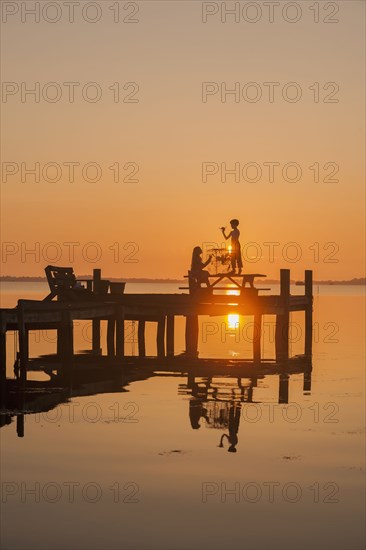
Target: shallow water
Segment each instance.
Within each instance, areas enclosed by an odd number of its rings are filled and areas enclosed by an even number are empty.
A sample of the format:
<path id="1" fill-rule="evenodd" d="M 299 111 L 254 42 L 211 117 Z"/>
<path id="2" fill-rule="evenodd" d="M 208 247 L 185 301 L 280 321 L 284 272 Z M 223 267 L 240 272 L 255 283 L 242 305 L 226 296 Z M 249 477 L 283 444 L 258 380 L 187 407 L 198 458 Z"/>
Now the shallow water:
<path id="1" fill-rule="evenodd" d="M 214 377 L 210 380 L 163 373 L 152 376 L 140 372 L 141 380 L 132 381 L 126 374 L 112 384 L 93 384 L 49 412 L 25 415 L 24 438 L 17 437 L 15 420 L 1 428 L 2 502 L 1 545 L 7 549 L 169 549 L 334 549 L 358 550 L 364 543 L 364 310 L 364 287 L 321 287 L 315 290 L 314 307 L 313 366 L 311 374 L 257 376 L 255 371 L 247 378 Z M 205 318 L 201 320 L 200 355 L 206 357 L 248 357 L 251 350 L 250 319 Z M 12 307 L 18 298 L 44 297 L 46 287 L 40 283 L 3 285 L 2 307 Z M 38 337 L 31 335 L 31 356 L 55 350 L 54 335 L 49 331 Z M 292 355 L 303 351 L 302 315 L 292 315 Z M 273 319 L 268 315 L 263 347 L 264 357 L 273 358 Z M 90 348 L 90 327 L 80 323 L 76 328 L 76 349 Z M 171 285 L 140 285 L 141 292 L 177 292 Z M 126 353 L 137 353 L 132 323 L 126 341 Z M 176 351 L 183 349 L 183 320 L 177 320 Z M 14 336 L 8 334 L 8 376 L 12 371 Z M 154 352 L 155 326 L 148 324 L 147 351 Z M 302 293 L 301 286 L 291 290 Z M 38 372 L 29 377 L 42 378 Z M 230 444 L 237 452 L 228 452 Z"/>

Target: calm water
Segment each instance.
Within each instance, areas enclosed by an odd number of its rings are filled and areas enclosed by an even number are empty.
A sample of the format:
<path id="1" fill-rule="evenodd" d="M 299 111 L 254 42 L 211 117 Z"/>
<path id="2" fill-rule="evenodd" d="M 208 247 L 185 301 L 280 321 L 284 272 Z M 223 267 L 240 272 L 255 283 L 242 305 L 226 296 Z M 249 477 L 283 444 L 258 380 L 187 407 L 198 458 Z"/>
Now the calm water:
<path id="1" fill-rule="evenodd" d="M 227 549 L 356 550 L 364 547 L 364 455 L 365 433 L 364 423 L 365 299 L 364 287 L 321 287 L 314 288 L 314 352 L 311 379 L 303 374 L 256 376 L 255 370 L 245 378 L 218 377 L 189 379 L 184 375 L 135 373 L 134 378 L 122 375 L 119 381 L 73 388 L 73 397 L 45 413 L 25 415 L 25 438 L 17 437 L 15 420 L 0 429 L 1 444 L 2 514 L 1 547 L 5 549 L 127 549 L 145 550 L 156 549 Z M 201 318 L 200 323 L 200 355 L 204 357 L 249 357 L 251 352 L 251 318 Z M 39 283 L 4 283 L 1 307 L 13 307 L 18 298 L 42 298 L 47 292 L 47 286 Z M 29 335 L 31 356 L 54 352 L 55 336 L 51 330 Z M 301 313 L 292 315 L 291 353 L 303 352 L 303 321 Z M 128 284 L 126 292 L 178 292 L 177 285 Z M 273 358 L 273 317 L 267 316 L 264 325 L 263 357 Z M 80 322 L 75 328 L 77 350 L 90 349 L 90 325 Z M 126 352 L 136 354 L 135 327 L 131 322 L 126 331 Z M 177 352 L 184 350 L 183 319 L 177 319 L 175 348 Z M 147 354 L 155 352 L 155 326 L 148 324 Z M 8 376 L 12 375 L 14 336 L 8 333 Z M 30 379 L 48 379 L 44 373 L 30 373 Z M 303 287 L 293 287 L 292 292 L 303 293 Z M 103 324 L 102 341 L 106 338 Z"/>

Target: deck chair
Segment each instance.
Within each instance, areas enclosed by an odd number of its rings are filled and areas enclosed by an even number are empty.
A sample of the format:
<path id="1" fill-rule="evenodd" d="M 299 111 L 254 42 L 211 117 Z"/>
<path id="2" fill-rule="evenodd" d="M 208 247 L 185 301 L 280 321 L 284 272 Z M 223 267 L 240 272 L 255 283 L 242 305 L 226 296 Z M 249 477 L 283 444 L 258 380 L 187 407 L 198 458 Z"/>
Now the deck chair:
<path id="1" fill-rule="evenodd" d="M 72 267 L 61 267 L 48 265 L 45 269 L 47 279 L 50 289 L 50 294 L 45 297 L 43 301 L 50 301 L 56 297 L 61 301 L 69 301 L 92 300 L 94 296 L 92 292 L 82 287 L 77 286 L 77 280 Z"/>

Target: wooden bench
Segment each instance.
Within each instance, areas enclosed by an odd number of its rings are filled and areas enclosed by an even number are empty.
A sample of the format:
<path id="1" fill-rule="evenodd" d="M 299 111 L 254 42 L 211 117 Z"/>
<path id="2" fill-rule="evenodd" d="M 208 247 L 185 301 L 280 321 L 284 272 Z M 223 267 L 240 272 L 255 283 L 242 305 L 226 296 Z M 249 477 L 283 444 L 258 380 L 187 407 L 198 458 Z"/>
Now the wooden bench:
<path id="1" fill-rule="evenodd" d="M 50 290 L 50 294 L 45 297 L 43 301 L 52 301 L 56 296 L 59 301 L 70 301 L 89 300 L 94 298 L 93 292 L 89 289 L 85 288 L 81 285 L 81 281 L 77 280 L 72 267 L 62 267 L 49 265 L 45 269 L 46 275 Z"/>

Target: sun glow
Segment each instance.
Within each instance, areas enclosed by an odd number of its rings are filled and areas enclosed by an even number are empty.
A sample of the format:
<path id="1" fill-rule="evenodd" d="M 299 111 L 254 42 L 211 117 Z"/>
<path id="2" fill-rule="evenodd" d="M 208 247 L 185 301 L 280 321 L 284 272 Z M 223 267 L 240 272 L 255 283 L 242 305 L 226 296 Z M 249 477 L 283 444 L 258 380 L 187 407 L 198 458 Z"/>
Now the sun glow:
<path id="1" fill-rule="evenodd" d="M 228 314 L 228 328 L 231 329 L 235 329 L 238 327 L 239 323 L 239 314 Z"/>

